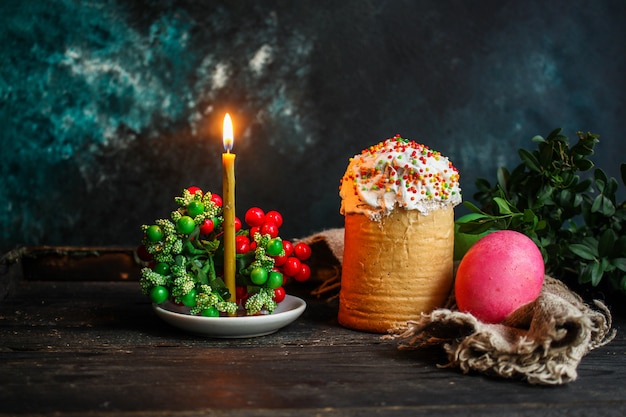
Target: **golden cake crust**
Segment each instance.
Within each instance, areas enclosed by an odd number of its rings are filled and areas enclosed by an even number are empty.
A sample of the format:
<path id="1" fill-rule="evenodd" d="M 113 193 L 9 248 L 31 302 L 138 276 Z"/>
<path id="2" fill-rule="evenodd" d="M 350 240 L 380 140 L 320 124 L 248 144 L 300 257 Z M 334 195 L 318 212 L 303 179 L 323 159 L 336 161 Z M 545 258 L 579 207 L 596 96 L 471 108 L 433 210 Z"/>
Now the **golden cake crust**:
<path id="1" fill-rule="evenodd" d="M 453 281 L 454 212 L 452 207 L 445 207 L 424 214 L 416 210 L 397 209 L 379 221 L 373 221 L 364 214 L 345 214 L 345 240 L 338 321 L 345 327 L 377 333 L 385 333 L 392 328 L 405 325 L 407 320 L 418 319 L 421 313 L 427 313 L 444 304 L 449 295 Z"/>

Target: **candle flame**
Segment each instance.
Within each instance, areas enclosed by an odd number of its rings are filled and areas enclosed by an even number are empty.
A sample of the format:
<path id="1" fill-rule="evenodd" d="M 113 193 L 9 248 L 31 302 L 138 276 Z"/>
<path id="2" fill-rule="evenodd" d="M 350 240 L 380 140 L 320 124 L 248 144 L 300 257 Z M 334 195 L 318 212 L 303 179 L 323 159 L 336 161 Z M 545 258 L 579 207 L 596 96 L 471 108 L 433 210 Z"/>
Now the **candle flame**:
<path id="1" fill-rule="evenodd" d="M 233 132 L 233 128 L 232 121 L 230 116 L 227 112 L 223 122 L 223 144 L 226 151 L 228 154 L 232 150 L 234 141 Z"/>

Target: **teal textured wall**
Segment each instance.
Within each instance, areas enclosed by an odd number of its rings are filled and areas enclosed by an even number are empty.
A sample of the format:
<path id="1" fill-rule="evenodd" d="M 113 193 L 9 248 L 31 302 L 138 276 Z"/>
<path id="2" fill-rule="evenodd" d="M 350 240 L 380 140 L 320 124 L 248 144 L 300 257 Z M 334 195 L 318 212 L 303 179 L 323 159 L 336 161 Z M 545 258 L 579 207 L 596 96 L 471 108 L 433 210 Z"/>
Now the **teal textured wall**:
<path id="1" fill-rule="evenodd" d="M 476 177 L 494 178 L 496 166 L 517 164 L 516 149 L 531 146 L 530 138 L 561 126 L 572 139 L 578 129 L 601 134 L 595 162 L 615 177 L 624 158 L 623 126 L 626 61 L 626 3 L 622 1 L 324 1 L 63 1 L 3 1 L 0 5 L 0 252 L 21 245 L 135 245 L 140 239 L 139 225 L 170 213 L 174 196 L 190 184 L 221 193 L 221 117 L 229 110 L 235 120 L 238 210 L 254 205 L 282 211 L 286 220 L 281 236 L 296 237 L 342 224 L 337 188 L 349 158 L 365 147 L 398 133 L 426 144 L 450 157 L 460 170 L 465 199 L 472 199 Z"/>

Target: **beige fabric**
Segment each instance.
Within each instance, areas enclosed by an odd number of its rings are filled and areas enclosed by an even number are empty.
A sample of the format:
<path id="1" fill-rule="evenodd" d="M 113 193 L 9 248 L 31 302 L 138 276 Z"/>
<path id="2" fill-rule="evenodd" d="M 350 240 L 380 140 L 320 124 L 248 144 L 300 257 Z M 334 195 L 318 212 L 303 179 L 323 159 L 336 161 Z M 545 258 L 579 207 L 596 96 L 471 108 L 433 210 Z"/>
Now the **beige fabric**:
<path id="1" fill-rule="evenodd" d="M 398 341 L 399 349 L 416 349 L 436 345 L 441 346 L 447 354 L 449 363 L 445 366 L 459 368 L 463 373 L 476 372 L 508 378 L 520 378 L 532 384 L 557 385 L 576 380 L 578 364 L 587 353 L 610 342 L 615 336 L 616 331 L 612 328 L 611 313 L 601 301 L 594 301 L 593 309 L 559 280 L 546 276 L 544 285 L 538 299 L 516 310 L 502 324 L 486 324 L 467 313 L 459 312 L 454 301 L 453 290 L 445 306 L 407 321 L 404 325 L 393 329 L 382 339 Z M 326 239 L 326 231 L 316 234 L 316 242 L 326 242 L 333 253 L 342 253 L 343 242 L 338 238 L 342 229 L 334 229 L 331 233 L 335 238 Z"/>
<path id="2" fill-rule="evenodd" d="M 611 331 L 611 314 L 603 304 L 596 301 L 597 310 L 592 309 L 560 281 L 547 276 L 542 291 L 537 300 L 518 309 L 501 324 L 486 324 L 467 313 L 459 312 L 455 307 L 438 309 L 415 320 L 408 321 L 405 327 L 392 330 L 387 339 L 398 339 L 400 349 L 414 349 L 434 345 L 441 345 L 447 354 L 449 362 L 447 366 L 458 367 L 465 373 L 476 371 L 508 378 L 522 378 L 533 384 L 558 385 L 577 379 L 577 367 L 584 355 L 593 349 L 609 342 L 615 335 L 615 331 Z"/>
<path id="3" fill-rule="evenodd" d="M 329 229 L 323 231 L 306 237 L 300 240 L 312 246 L 316 246 L 325 245 L 340 264 L 343 262 L 344 232 L 344 228 L 335 228 Z"/>

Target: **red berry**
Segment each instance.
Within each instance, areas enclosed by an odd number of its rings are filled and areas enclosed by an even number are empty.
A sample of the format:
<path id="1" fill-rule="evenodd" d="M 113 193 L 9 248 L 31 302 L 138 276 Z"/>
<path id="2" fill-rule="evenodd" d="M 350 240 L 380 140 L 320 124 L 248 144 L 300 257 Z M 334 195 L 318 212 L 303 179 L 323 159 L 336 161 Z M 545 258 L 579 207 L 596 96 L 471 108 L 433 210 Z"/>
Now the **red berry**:
<path id="1" fill-rule="evenodd" d="M 293 277 L 295 281 L 302 282 L 306 281 L 310 278 L 311 274 L 311 273 L 310 269 L 308 265 L 304 263 L 301 263 L 300 268 L 300 270 Z"/>
<path id="2" fill-rule="evenodd" d="M 301 242 L 300 242 L 295 245 L 294 250 L 295 255 L 301 260 L 307 260 L 311 255 L 311 249 L 309 245 L 305 243 Z"/>
<path id="3" fill-rule="evenodd" d="M 293 244 L 289 241 L 285 240 L 283 240 L 283 248 L 285 252 L 285 256 L 288 257 L 292 255 L 294 248 Z"/>
<path id="4" fill-rule="evenodd" d="M 263 210 L 257 207 L 252 208 L 248 209 L 245 215 L 245 222 L 251 227 L 259 227 L 264 223 L 265 219 L 265 214 Z"/>
<path id="5" fill-rule="evenodd" d="M 249 231 L 250 238 L 251 240 L 254 239 L 254 235 L 258 232 L 260 232 L 260 227 L 256 226 L 252 227 L 251 227 Z"/>
<path id="6" fill-rule="evenodd" d="M 277 211 L 274 210 L 270 211 L 266 214 L 265 222 L 270 221 L 274 222 L 277 226 L 279 228 L 282 226 L 283 222 L 283 218 L 281 214 Z"/>
<path id="7" fill-rule="evenodd" d="M 137 248 L 136 253 L 137 251 L 137 256 L 143 261 L 147 262 L 152 260 L 153 256 L 148 252 L 145 246 L 146 245 L 141 245 Z"/>
<path id="8" fill-rule="evenodd" d="M 275 223 L 271 222 L 266 222 L 261 226 L 260 233 L 263 235 L 270 235 L 271 239 L 272 238 L 278 237 L 279 229 Z"/>
<path id="9" fill-rule="evenodd" d="M 237 286 L 236 289 L 236 299 L 239 300 L 246 298 L 248 296 L 247 287 L 245 286 Z"/>
<path id="10" fill-rule="evenodd" d="M 242 254 L 247 253 L 250 249 L 250 241 L 248 237 L 243 235 L 238 235 L 235 237 L 235 241 L 236 253 L 238 254 Z"/>
<path id="11" fill-rule="evenodd" d="M 240 231 L 242 227 L 242 224 L 241 220 L 237 217 L 236 216 L 234 220 L 235 230 L 236 232 Z"/>
<path id="12" fill-rule="evenodd" d="M 300 270 L 301 265 L 301 261 L 298 258 L 294 257 L 289 257 L 286 261 L 282 268 L 285 275 L 292 277 L 294 277 Z"/>
<path id="13" fill-rule="evenodd" d="M 223 206 L 223 202 L 222 197 L 216 194 L 211 194 L 210 201 L 212 201 L 217 207 L 221 207 Z"/>
<path id="14" fill-rule="evenodd" d="M 214 229 L 214 223 L 212 219 L 205 219 L 201 225 L 200 226 L 200 233 L 206 235 L 211 233 Z"/>
<path id="15" fill-rule="evenodd" d="M 202 195 L 202 191 L 199 187 L 195 186 L 191 186 L 186 189 L 188 190 L 190 194 L 195 195 L 197 191 L 200 191 L 201 196 Z"/>
<path id="16" fill-rule="evenodd" d="M 273 258 L 275 262 L 274 265 L 277 267 L 284 265 L 286 261 L 289 258 L 286 256 L 274 256 Z"/>
<path id="17" fill-rule="evenodd" d="M 273 299 L 276 303 L 280 303 L 281 302 L 285 299 L 286 295 L 286 293 L 283 287 L 279 287 L 279 288 L 274 289 L 274 295 Z"/>

